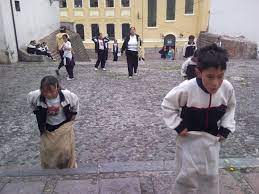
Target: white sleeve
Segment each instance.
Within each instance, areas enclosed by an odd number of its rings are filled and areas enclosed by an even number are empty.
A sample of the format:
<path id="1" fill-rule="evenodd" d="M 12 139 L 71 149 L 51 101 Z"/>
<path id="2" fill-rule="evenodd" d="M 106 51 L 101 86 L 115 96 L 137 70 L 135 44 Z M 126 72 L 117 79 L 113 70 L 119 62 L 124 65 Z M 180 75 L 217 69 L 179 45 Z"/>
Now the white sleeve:
<path id="1" fill-rule="evenodd" d="M 235 95 L 234 88 L 232 88 L 231 94 L 228 100 L 227 108 L 226 112 L 223 116 L 221 120 L 221 127 L 222 127 L 229 130 L 229 131 L 233 133 L 235 130 L 235 125 L 236 123 L 234 117 L 235 115 L 236 101 Z"/>
<path id="2" fill-rule="evenodd" d="M 76 94 L 75 94 L 71 92 L 70 93 L 70 101 L 71 111 L 75 113 L 78 113 L 79 111 L 79 100 Z"/>
<path id="3" fill-rule="evenodd" d="M 183 87 L 180 85 L 170 91 L 165 97 L 161 105 L 163 113 L 163 118 L 167 126 L 172 129 L 175 129 L 178 133 L 182 131 L 185 127 L 180 116 L 180 111 L 182 107 L 186 105 L 188 97 L 188 93 L 184 91 Z"/>
<path id="4" fill-rule="evenodd" d="M 38 96 L 39 92 L 37 89 L 36 91 L 34 91 L 30 92 L 27 96 L 27 102 L 29 105 L 32 111 L 34 111 L 36 109 L 37 105 L 37 99 L 39 95 Z"/>

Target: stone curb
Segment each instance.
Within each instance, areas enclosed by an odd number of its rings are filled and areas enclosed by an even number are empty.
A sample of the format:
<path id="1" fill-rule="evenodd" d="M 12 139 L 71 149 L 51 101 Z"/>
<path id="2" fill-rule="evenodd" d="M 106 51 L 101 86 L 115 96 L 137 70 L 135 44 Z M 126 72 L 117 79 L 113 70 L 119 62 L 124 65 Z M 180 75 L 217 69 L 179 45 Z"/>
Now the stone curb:
<path id="1" fill-rule="evenodd" d="M 38 176 L 52 176 L 57 175 L 61 176 L 68 175 L 80 175 L 89 174 L 112 173 L 135 172 L 141 172 L 164 171 L 174 171 L 174 160 L 170 160 L 168 161 L 137 161 L 121 162 L 101 163 L 96 165 L 92 164 L 81 166 L 76 169 L 61 169 L 63 170 L 55 169 L 41 169 L 37 168 L 33 169 L 26 169 L 20 168 L 5 170 L 0 170 L 0 177 L 15 177 Z M 231 158 L 227 159 L 220 159 L 220 169 L 231 168 L 235 169 L 250 168 L 259 168 L 259 158 Z"/>

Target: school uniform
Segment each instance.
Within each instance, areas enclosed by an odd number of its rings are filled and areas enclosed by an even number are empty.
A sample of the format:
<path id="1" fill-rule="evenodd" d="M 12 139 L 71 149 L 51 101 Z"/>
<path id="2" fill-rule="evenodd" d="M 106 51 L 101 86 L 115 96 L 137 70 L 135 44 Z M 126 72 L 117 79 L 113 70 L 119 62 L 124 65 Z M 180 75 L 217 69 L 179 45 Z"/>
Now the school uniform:
<path id="1" fill-rule="evenodd" d="M 133 35 L 135 36 L 130 35 L 128 36 L 127 36 L 122 46 L 121 52 L 124 52 L 126 49 L 126 53 L 128 68 L 128 72 L 129 76 L 133 76 L 133 72 L 136 73 L 137 73 L 138 66 L 139 52 L 140 49 L 139 48 L 142 44 L 141 40 L 140 39 L 139 35 Z"/>
<path id="2" fill-rule="evenodd" d="M 178 134 L 187 128 L 189 134 L 185 137 L 178 136 L 176 140 L 176 167 L 177 172 L 175 184 L 175 187 L 178 192 L 182 194 L 187 193 L 193 193 L 206 194 L 204 193 L 218 194 L 218 172 L 219 152 L 220 144 L 218 134 L 226 138 L 227 138 L 229 134 L 235 131 L 235 122 L 234 118 L 236 102 L 234 90 L 233 86 L 226 80 L 224 80 L 221 86 L 215 94 L 210 94 L 203 85 L 202 80 L 198 78 L 184 81 L 178 86 L 172 89 L 165 97 L 161 106 L 164 114 L 164 120 L 166 124 L 170 129 L 174 129 Z"/>
<path id="3" fill-rule="evenodd" d="M 37 90 L 30 92 L 27 97 L 27 100 L 33 112 L 36 116 L 37 121 L 39 130 L 40 130 L 41 135 L 46 129 L 50 132 L 54 131 L 64 124 L 72 120 L 72 116 L 77 114 L 79 110 L 79 104 L 78 97 L 73 93 L 67 90 L 61 90 L 59 93 L 58 97 L 55 99 L 46 99 L 43 95 L 42 97 L 41 92 L 40 90 Z"/>
<path id="4" fill-rule="evenodd" d="M 56 40 L 57 48 L 59 52 L 60 58 L 61 59 L 58 67 L 58 70 L 62 67 L 64 66 L 63 59 L 63 55 L 64 55 L 62 47 L 64 42 L 63 40 L 63 36 L 64 34 L 69 35 L 66 33 L 61 33 L 61 32 L 56 35 Z M 69 36 L 68 37 L 69 39 Z"/>
<path id="5" fill-rule="evenodd" d="M 167 54 L 168 50 L 164 50 L 163 47 L 159 52 L 160 55 L 161 53 L 161 58 L 164 59 L 166 59 Z"/>
<path id="6" fill-rule="evenodd" d="M 27 53 L 32 54 L 36 54 L 36 46 L 34 45 L 29 44 L 27 47 Z"/>
<path id="7" fill-rule="evenodd" d="M 197 66 L 197 63 L 193 61 L 192 62 L 192 57 L 188 58 L 182 65 L 181 69 L 181 73 L 182 77 L 187 78 L 189 80 L 196 77 L 196 72 L 195 70 Z"/>
<path id="8" fill-rule="evenodd" d="M 119 50 L 118 43 L 114 43 L 113 46 L 113 54 L 114 58 L 113 61 L 118 61 L 118 54 Z"/>
<path id="9" fill-rule="evenodd" d="M 106 48 L 108 41 L 109 43 L 109 38 L 105 37 L 104 39 L 95 38 L 91 39 L 94 41 L 95 45 L 95 52 L 97 53 L 98 57 L 97 62 L 96 60 L 95 68 L 98 68 L 100 63 L 101 63 L 101 67 L 102 69 L 105 68 L 105 64 L 107 59 L 105 58 L 107 57 L 106 52 Z"/>
<path id="10" fill-rule="evenodd" d="M 29 93 L 27 99 L 27 100 L 31 107 L 33 112 L 36 116 L 37 121 L 41 136 L 40 137 L 40 159 L 42 168 L 46 169 L 53 169 L 60 168 L 58 169 L 69 168 L 76 168 L 77 166 L 76 162 L 75 143 L 75 137 L 72 118 L 78 113 L 79 109 L 79 104 L 78 97 L 73 93 L 67 90 L 61 90 L 58 95 L 55 99 L 48 99 L 41 95 L 41 91 L 37 90 Z"/>
<path id="11" fill-rule="evenodd" d="M 74 74 L 73 71 L 75 64 L 73 57 L 72 52 L 71 50 L 65 50 L 68 49 L 72 49 L 72 46 L 70 41 L 66 41 L 68 42 L 64 42 L 62 47 L 63 51 L 63 63 L 65 66 L 70 79 L 74 78 Z"/>
<path id="12" fill-rule="evenodd" d="M 185 58 L 189 58 L 189 57 L 193 56 L 194 53 L 197 48 L 196 43 L 194 42 L 190 43 L 189 41 L 185 46 L 183 50 L 183 53 Z"/>

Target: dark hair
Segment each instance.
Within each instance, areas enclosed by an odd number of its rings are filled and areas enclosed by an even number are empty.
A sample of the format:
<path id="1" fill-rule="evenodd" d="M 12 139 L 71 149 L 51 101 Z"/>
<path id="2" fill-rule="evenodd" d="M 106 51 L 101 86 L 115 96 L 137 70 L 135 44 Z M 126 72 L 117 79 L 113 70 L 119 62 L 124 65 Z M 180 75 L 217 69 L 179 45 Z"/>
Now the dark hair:
<path id="1" fill-rule="evenodd" d="M 51 75 L 49 75 L 44 77 L 43 77 L 41 81 L 40 88 L 40 90 L 43 90 L 45 88 L 49 89 L 51 86 L 56 86 L 56 84 L 58 89 L 60 92 L 61 88 L 59 82 L 57 78 Z"/>
<path id="2" fill-rule="evenodd" d="M 60 33 L 66 33 L 66 27 L 65 26 L 61 26 L 60 29 Z"/>
<path id="3" fill-rule="evenodd" d="M 63 34 L 62 37 L 68 39 L 68 35 L 67 34 Z"/>
<path id="4" fill-rule="evenodd" d="M 37 43 L 36 48 L 40 48 L 41 46 L 41 44 L 38 44 Z"/>
<path id="5" fill-rule="evenodd" d="M 194 35 L 191 35 L 190 34 L 189 39 L 193 39 L 194 41 L 195 37 Z"/>
<path id="6" fill-rule="evenodd" d="M 220 47 L 218 47 L 215 43 L 210 45 L 209 45 L 202 48 L 198 51 L 198 62 L 197 64 L 200 71 L 213 67 L 218 69 L 219 68 L 222 70 L 226 70 L 227 63 L 228 59 L 228 54 L 226 50 Z"/>
<path id="7" fill-rule="evenodd" d="M 130 26 L 130 31 L 132 29 L 136 30 L 136 29 L 133 25 L 131 28 Z"/>

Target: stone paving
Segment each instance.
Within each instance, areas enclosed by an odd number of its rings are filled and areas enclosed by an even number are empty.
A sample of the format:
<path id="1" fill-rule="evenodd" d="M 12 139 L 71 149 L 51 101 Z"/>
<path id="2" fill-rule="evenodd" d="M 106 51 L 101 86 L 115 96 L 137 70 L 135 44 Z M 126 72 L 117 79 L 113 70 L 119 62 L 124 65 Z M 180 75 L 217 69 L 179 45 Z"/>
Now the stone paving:
<path id="1" fill-rule="evenodd" d="M 136 172 L 104 173 L 93 174 L 67 175 L 61 176 L 57 174 L 55 175 L 43 176 L 31 176 L 9 177 L 0 177 L 0 194 L 175 194 L 175 190 L 173 188 L 173 184 L 175 179 L 175 175 L 174 171 L 138 171 Z M 231 172 L 224 170 L 220 170 L 219 187 L 220 185 L 220 194 L 259 194 L 259 169 L 253 169 L 253 173 L 250 169 L 242 169 L 244 170 Z"/>
<path id="2" fill-rule="evenodd" d="M 175 149 L 175 133 L 167 128 L 162 120 L 162 114 L 160 106 L 163 98 L 172 88 L 182 81 L 180 74 L 180 65 L 182 61 L 169 62 L 153 61 L 147 61 L 145 65 L 140 65 L 140 75 L 132 80 L 128 80 L 125 62 L 114 63 L 109 61 L 106 72 L 99 71 L 95 72 L 92 63 L 78 64 L 75 68 L 76 81 L 68 82 L 65 78 L 65 69 L 62 70 L 60 78 L 62 86 L 79 95 L 81 112 L 76 123 L 76 146 L 79 166 L 90 163 L 125 161 L 151 161 L 173 160 Z M 29 91 L 39 88 L 40 79 L 45 75 L 54 73 L 56 64 L 41 64 L 31 63 L 27 64 L 0 65 L 0 124 L 0 168 L 19 166 L 39 166 L 39 135 L 35 117 L 30 111 L 26 102 L 26 96 Z M 236 60 L 230 62 L 226 78 L 232 82 L 236 90 L 237 104 L 236 118 L 237 122 L 237 131 L 223 144 L 220 154 L 221 158 L 242 157 L 258 157 L 259 132 L 258 127 L 258 99 L 259 79 L 258 75 L 259 67 L 259 61 L 251 60 L 252 61 Z"/>

